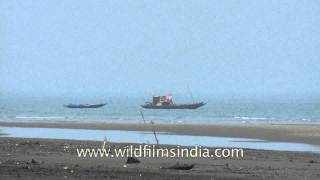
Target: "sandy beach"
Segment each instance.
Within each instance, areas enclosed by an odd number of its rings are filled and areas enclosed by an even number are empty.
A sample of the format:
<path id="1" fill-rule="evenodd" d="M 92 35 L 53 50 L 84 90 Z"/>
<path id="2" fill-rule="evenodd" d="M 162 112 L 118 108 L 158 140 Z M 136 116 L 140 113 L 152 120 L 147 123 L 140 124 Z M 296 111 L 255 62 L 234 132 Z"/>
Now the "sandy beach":
<path id="1" fill-rule="evenodd" d="M 75 149 L 79 147 L 92 148 L 101 146 L 101 142 L 89 141 L 64 140 L 42 139 L 32 139 L 0 137 L 0 179 L 106 179 L 224 179 L 314 179 L 320 179 L 320 154 L 315 153 L 303 152 L 269 151 L 263 150 L 245 149 L 244 153 L 244 157 L 238 158 L 140 158 L 141 163 L 135 164 L 126 164 L 126 158 L 79 158 Z M 295 142 L 317 145 L 319 145 L 320 126 L 284 125 L 255 125 L 251 126 L 247 125 L 169 125 L 159 124 L 154 126 L 157 131 L 169 132 L 179 134 L 199 136 L 241 137 L 246 138 L 264 139 L 272 141 Z M 145 131 L 151 131 L 152 127 L 148 124 L 128 124 L 62 123 L 9 123 L 1 122 L 0 126 L 13 127 L 65 128 L 78 129 L 91 129 Z M 194 168 L 190 170 L 163 169 L 162 167 L 175 165 L 178 161 L 179 164 L 195 164 Z M 111 143 L 115 147 L 122 147 L 129 144 Z M 163 147 L 171 147 L 167 145 L 160 145 Z"/>

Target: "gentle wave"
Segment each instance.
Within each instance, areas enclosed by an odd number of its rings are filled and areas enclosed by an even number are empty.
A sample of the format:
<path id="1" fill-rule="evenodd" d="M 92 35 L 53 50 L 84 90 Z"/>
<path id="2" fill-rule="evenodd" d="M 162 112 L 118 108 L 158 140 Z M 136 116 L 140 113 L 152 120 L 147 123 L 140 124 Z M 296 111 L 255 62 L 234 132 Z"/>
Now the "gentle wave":
<path id="1" fill-rule="evenodd" d="M 18 116 L 14 118 L 18 119 L 65 119 L 65 117 L 59 116 Z"/>
<path id="2" fill-rule="evenodd" d="M 276 118 L 270 117 L 271 118 L 265 117 L 254 117 L 240 116 L 236 116 L 232 117 L 235 119 L 250 120 L 273 120 Z"/>

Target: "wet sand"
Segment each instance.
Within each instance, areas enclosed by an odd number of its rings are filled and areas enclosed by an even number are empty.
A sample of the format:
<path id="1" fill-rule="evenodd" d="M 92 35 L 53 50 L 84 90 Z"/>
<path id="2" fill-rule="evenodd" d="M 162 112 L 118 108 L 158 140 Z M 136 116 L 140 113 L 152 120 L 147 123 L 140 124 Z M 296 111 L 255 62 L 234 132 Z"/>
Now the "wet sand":
<path id="1" fill-rule="evenodd" d="M 0 137 L 0 180 L 7 180 L 20 179 L 29 180 L 33 179 L 36 180 L 45 179 L 49 180 L 58 179 L 140 179 L 204 179 L 227 180 L 275 179 L 279 180 L 286 179 L 294 180 L 309 179 L 320 179 L 320 155 L 311 153 L 285 152 L 254 150 L 244 150 L 244 158 L 229 158 L 225 159 L 217 158 L 138 158 L 142 163 L 134 164 L 126 164 L 126 158 L 78 158 L 76 151 L 77 147 L 95 148 L 101 146 L 101 142 L 76 141 L 64 140 L 28 139 Z M 183 164 L 195 164 L 194 168 L 190 170 L 184 170 L 164 169 L 159 167 L 167 167 L 178 163 Z M 126 144 L 111 144 L 116 147 L 125 145 Z"/>
<path id="2" fill-rule="evenodd" d="M 197 125 L 175 124 L 156 124 L 154 127 L 156 131 L 163 132 L 168 132 L 175 133 L 181 135 L 207 136 L 226 137 L 261 139 L 272 141 L 281 142 L 292 142 L 309 144 L 316 145 L 320 145 L 320 125 Z M 60 128 L 83 129 L 115 130 L 146 131 L 152 131 L 152 126 L 149 124 L 130 124 L 98 123 L 72 123 L 68 122 L 46 123 L 40 123 L 4 122 L 0 122 L 0 126 L 13 127 L 27 127 L 50 128 Z"/>

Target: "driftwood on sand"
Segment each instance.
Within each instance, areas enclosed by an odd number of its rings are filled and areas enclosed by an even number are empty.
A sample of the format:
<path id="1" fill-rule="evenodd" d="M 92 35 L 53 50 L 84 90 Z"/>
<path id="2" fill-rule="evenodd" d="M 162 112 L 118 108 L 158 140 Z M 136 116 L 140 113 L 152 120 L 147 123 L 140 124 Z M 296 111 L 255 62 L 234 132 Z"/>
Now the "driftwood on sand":
<path id="1" fill-rule="evenodd" d="M 167 169 L 182 170 L 190 170 L 194 168 L 195 164 L 181 164 L 177 163 L 171 166 L 163 167 L 160 168 L 163 169 Z"/>

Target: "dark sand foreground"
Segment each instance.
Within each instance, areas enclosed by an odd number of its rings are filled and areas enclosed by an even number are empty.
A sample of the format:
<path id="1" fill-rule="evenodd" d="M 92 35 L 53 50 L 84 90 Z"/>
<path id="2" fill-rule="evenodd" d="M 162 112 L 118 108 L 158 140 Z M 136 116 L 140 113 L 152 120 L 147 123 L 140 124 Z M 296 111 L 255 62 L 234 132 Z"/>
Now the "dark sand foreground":
<path id="1" fill-rule="evenodd" d="M 228 180 L 239 179 L 243 180 L 252 179 L 288 179 L 292 180 L 313 179 L 320 179 L 320 155 L 309 153 L 286 152 L 246 150 L 243 158 L 230 158 L 226 159 L 212 158 L 159 158 L 155 159 L 151 158 L 140 158 L 141 163 L 137 164 L 126 164 L 126 158 L 79 158 L 76 153 L 76 147 L 94 147 L 101 146 L 101 142 L 93 142 L 62 140 L 24 139 L 7 138 L 1 137 L 0 142 L 0 179 L 5 180 L 20 179 L 27 180 L 48 179 L 46 180 L 61 179 L 203 179 Z M 195 163 L 194 169 L 188 170 L 163 169 L 159 167 L 167 167 L 176 163 L 187 164 Z M 112 144 L 115 146 L 123 146 L 123 144 Z"/>
<path id="2" fill-rule="evenodd" d="M 11 179 L 48 179 L 46 180 L 55 179 L 213 179 L 217 180 L 236 179 L 294 179 L 298 180 L 305 179 L 320 179 L 320 155 L 309 153 L 285 152 L 245 150 L 243 158 L 230 158 L 226 159 L 214 158 L 155 158 L 140 158 L 141 163 L 137 164 L 126 164 L 126 158 L 78 158 L 76 151 L 76 147 L 96 147 L 101 146 L 101 142 L 72 141 L 68 140 L 23 139 L 8 138 L 1 137 L 0 140 L 0 180 Z M 176 163 L 187 164 L 195 163 L 195 168 L 188 170 L 163 169 L 159 167 L 167 167 Z M 115 146 L 125 146 L 122 144 L 112 144 Z"/>

